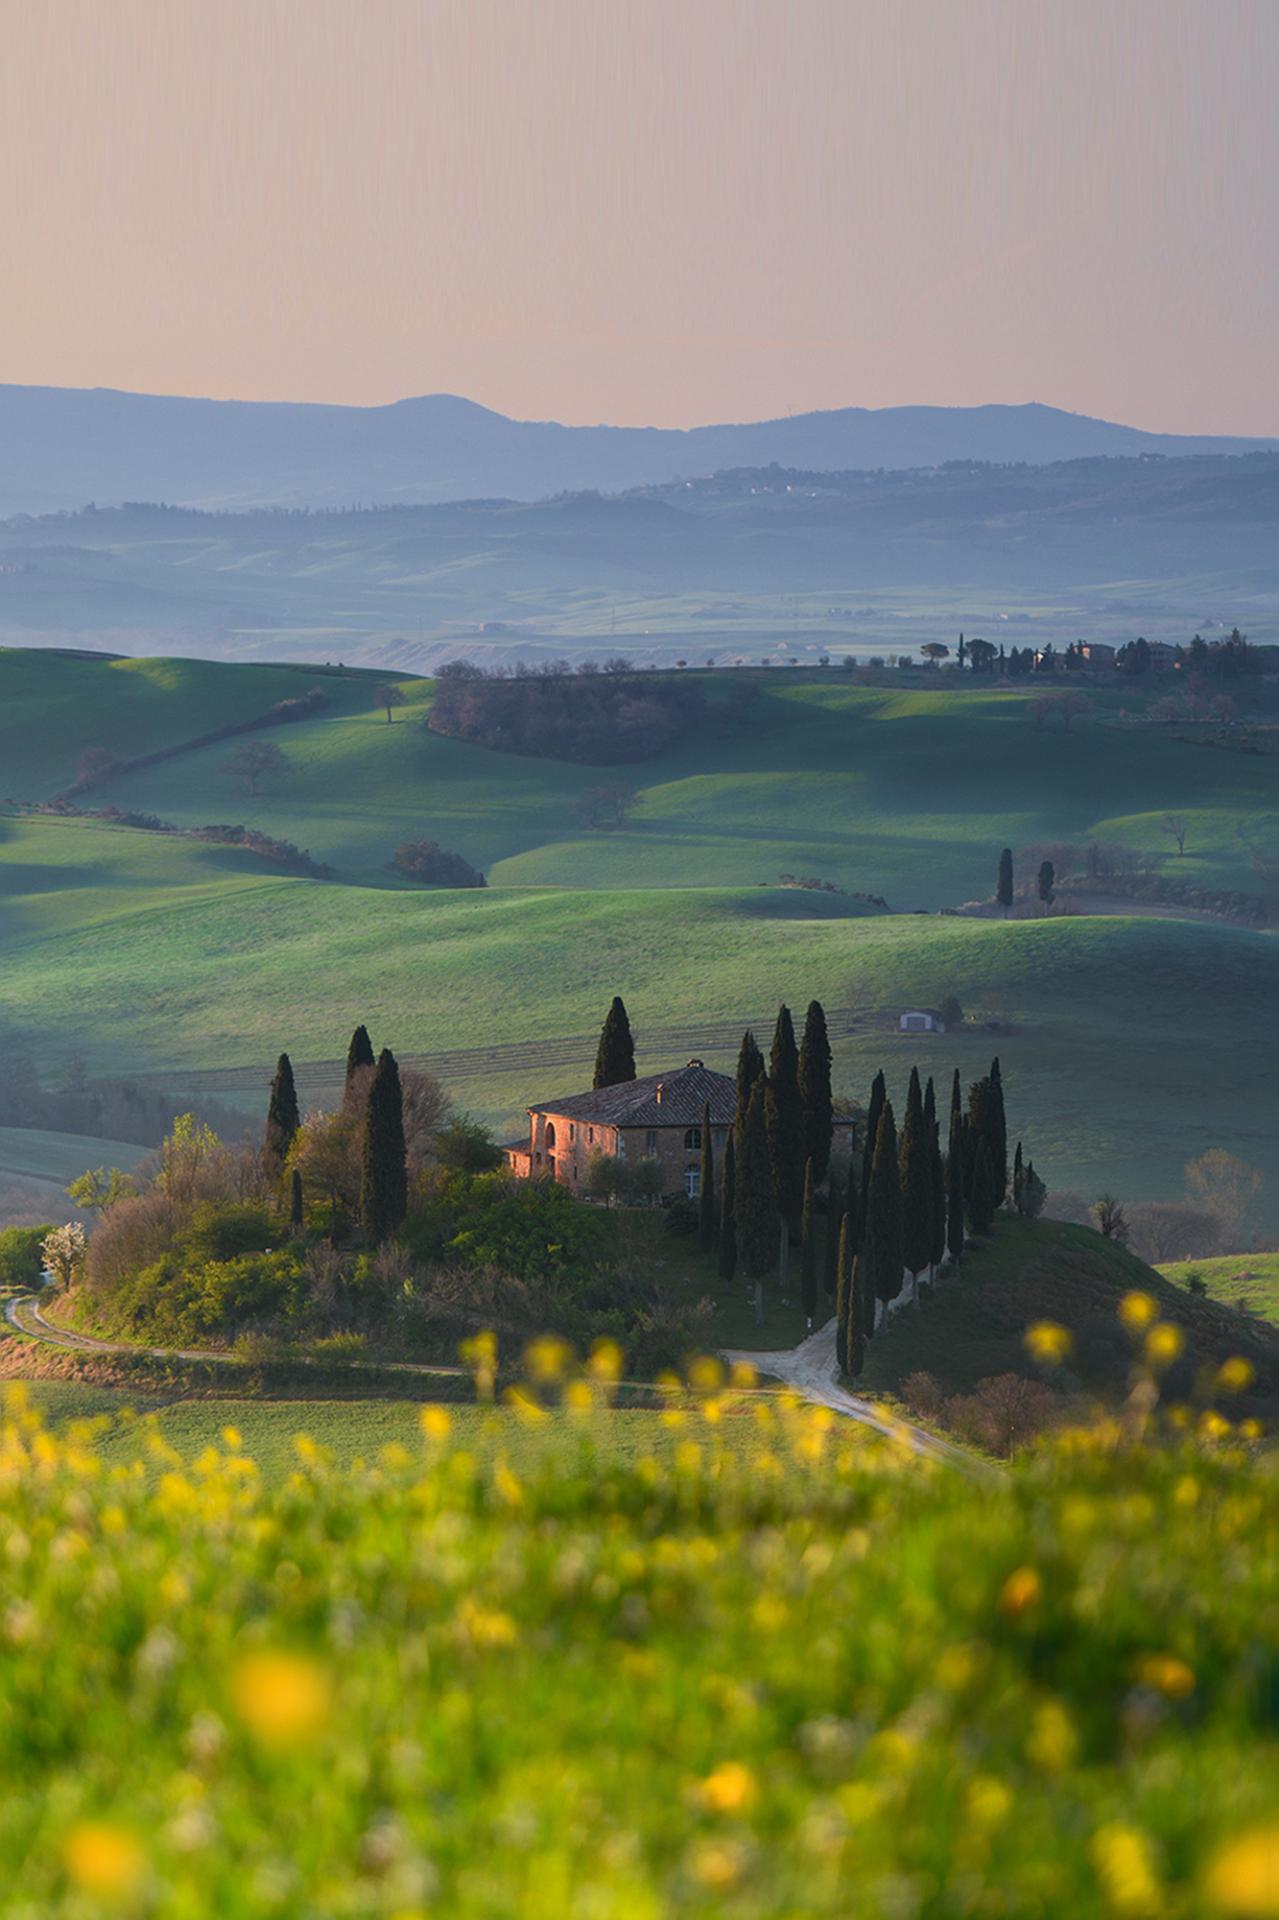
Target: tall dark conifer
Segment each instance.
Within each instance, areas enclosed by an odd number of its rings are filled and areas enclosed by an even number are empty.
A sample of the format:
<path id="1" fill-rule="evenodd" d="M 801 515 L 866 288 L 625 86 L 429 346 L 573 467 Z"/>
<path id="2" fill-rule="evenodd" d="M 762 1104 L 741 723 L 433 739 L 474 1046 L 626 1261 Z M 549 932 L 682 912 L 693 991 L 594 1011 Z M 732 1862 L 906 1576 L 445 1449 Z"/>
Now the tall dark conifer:
<path id="1" fill-rule="evenodd" d="M 743 1274 L 752 1285 L 757 1319 L 763 1319 L 763 1279 L 776 1262 L 778 1242 L 778 1219 L 768 1147 L 763 1084 L 757 1080 L 750 1098 L 736 1163 L 735 1211 L 738 1261 Z"/>
<path id="2" fill-rule="evenodd" d="M 636 1078 L 634 1043 L 628 1015 L 621 996 L 614 996 L 603 1025 L 598 1045 L 594 1072 L 593 1087 L 599 1089 L 632 1081 Z"/>
<path id="3" fill-rule="evenodd" d="M 991 1115 L 988 1142 L 991 1156 L 994 1179 L 996 1207 L 1002 1206 L 1007 1194 L 1009 1178 L 1007 1143 L 1007 1124 L 1000 1062 L 997 1056 L 992 1061 L 989 1076 L 991 1095 Z"/>
<path id="4" fill-rule="evenodd" d="M 946 1246 L 953 1262 L 957 1267 L 962 1258 L 965 1234 L 965 1179 L 963 1123 L 959 1072 L 957 1068 L 954 1073 L 949 1123 L 946 1169 Z"/>
<path id="5" fill-rule="evenodd" d="M 805 1166 L 801 1228 L 802 1240 L 801 1265 L 801 1296 L 807 1331 L 812 1331 L 817 1309 L 818 1277 L 818 1252 L 814 1198 L 814 1166 L 811 1157 Z"/>
<path id="6" fill-rule="evenodd" d="M 868 1324 L 864 1312 L 864 1301 L 858 1289 L 857 1269 L 861 1262 L 861 1251 L 865 1228 L 864 1212 L 855 1182 L 850 1176 L 844 1211 L 844 1218 L 848 1242 L 853 1258 L 853 1275 L 850 1285 L 850 1313 L 858 1317 L 858 1326 L 862 1342 L 870 1338 L 874 1330 L 873 1302 Z"/>
<path id="7" fill-rule="evenodd" d="M 914 1299 L 918 1304 L 918 1275 L 929 1265 L 933 1236 L 931 1143 L 925 1120 L 918 1069 L 911 1068 L 906 1111 L 899 1149 L 902 1217 L 902 1248 L 904 1265 L 911 1274 Z"/>
<path id="8" fill-rule="evenodd" d="M 765 1109 L 771 1165 L 778 1208 L 793 1235 L 797 1231 L 802 1206 L 806 1140 L 805 1118 L 798 1080 L 798 1055 L 790 1010 L 784 1003 L 779 1010 L 769 1060 Z"/>
<path id="9" fill-rule="evenodd" d="M 269 1168 L 274 1174 L 281 1171 L 300 1125 L 300 1113 L 291 1062 L 287 1053 L 281 1053 L 271 1086 L 265 1132 L 264 1155 Z"/>
<path id="10" fill-rule="evenodd" d="M 878 1124 L 886 1099 L 885 1077 L 881 1068 L 875 1075 L 872 1083 L 868 1107 L 862 1160 L 861 1189 L 863 1197 L 868 1193 L 875 1149 Z"/>
<path id="11" fill-rule="evenodd" d="M 826 1225 L 823 1246 L 823 1280 L 824 1290 L 828 1298 L 833 1301 L 837 1291 L 837 1252 L 840 1226 L 844 1209 L 837 1177 L 832 1170 L 828 1191 Z M 852 1176 L 850 1166 L 849 1173 L 850 1181 Z"/>
<path id="12" fill-rule="evenodd" d="M 715 1197 L 714 1160 L 710 1105 L 708 1101 L 704 1104 L 701 1125 L 701 1146 L 699 1192 L 699 1234 L 702 1250 L 708 1253 L 715 1243 L 718 1220 Z"/>
<path id="13" fill-rule="evenodd" d="M 375 1067 L 375 1058 L 367 1028 L 361 1023 L 354 1031 L 348 1050 L 345 1073 L 345 1090 L 349 1095 L 354 1079 L 361 1069 Z"/>
<path id="14" fill-rule="evenodd" d="M 375 1068 L 364 1119 L 361 1191 L 360 1199 L 361 1217 L 366 1237 L 376 1247 L 397 1233 L 407 1213 L 407 1174 L 402 1092 L 397 1062 L 388 1048 L 382 1051 Z"/>
<path id="15" fill-rule="evenodd" d="M 996 894 L 996 900 L 1003 909 L 1006 920 L 1014 898 L 1013 856 L 1010 848 L 1004 848 L 999 857 Z"/>
<path id="16" fill-rule="evenodd" d="M 838 1243 L 836 1309 L 836 1350 L 837 1364 L 841 1374 L 847 1374 L 849 1369 L 850 1337 L 854 1306 L 853 1289 L 854 1254 L 849 1242 L 847 1215 L 841 1219 Z"/>
<path id="17" fill-rule="evenodd" d="M 925 1125 L 929 1143 L 930 1181 L 932 1200 L 929 1260 L 930 1280 L 933 1280 L 946 1252 L 946 1183 L 944 1162 L 940 1142 L 940 1132 L 936 1109 L 934 1084 L 931 1075 L 926 1085 L 924 1103 Z"/>
<path id="18" fill-rule="evenodd" d="M 764 1074 L 764 1064 L 762 1055 L 751 1030 L 747 1029 L 744 1033 L 740 1047 L 736 1070 L 736 1100 L 734 1126 L 739 1146 L 753 1090 L 756 1083 Z"/>
<path id="19" fill-rule="evenodd" d="M 896 1126 L 891 1103 L 885 1099 L 876 1135 L 876 1145 L 869 1186 L 864 1201 L 863 1256 L 867 1263 L 867 1276 L 876 1298 L 885 1303 L 897 1298 L 902 1289 L 904 1267 L 902 1205 Z"/>
<path id="20" fill-rule="evenodd" d="M 305 1221 L 303 1185 L 300 1170 L 294 1168 L 291 1180 L 291 1199 L 290 1222 L 292 1228 L 299 1231 L 303 1228 Z"/>
<path id="21" fill-rule="evenodd" d="M 815 1184 L 820 1187 L 828 1174 L 833 1134 L 833 1112 L 831 1086 L 831 1052 L 824 1009 L 818 1000 L 809 1002 L 799 1054 L 798 1073 L 799 1091 L 803 1108 L 806 1155 L 812 1160 Z"/>
<path id="22" fill-rule="evenodd" d="M 973 1156 L 973 1170 L 968 1208 L 969 1222 L 974 1234 L 983 1234 L 989 1231 L 993 1221 L 995 1180 L 988 1142 L 984 1135 L 976 1134 L 976 1144 Z"/>
<path id="23" fill-rule="evenodd" d="M 736 1194 L 735 1179 L 735 1135 L 730 1127 L 726 1138 L 721 1171 L 719 1232 L 718 1239 L 718 1271 L 720 1278 L 730 1283 L 735 1277 L 737 1262 L 735 1207 Z"/>

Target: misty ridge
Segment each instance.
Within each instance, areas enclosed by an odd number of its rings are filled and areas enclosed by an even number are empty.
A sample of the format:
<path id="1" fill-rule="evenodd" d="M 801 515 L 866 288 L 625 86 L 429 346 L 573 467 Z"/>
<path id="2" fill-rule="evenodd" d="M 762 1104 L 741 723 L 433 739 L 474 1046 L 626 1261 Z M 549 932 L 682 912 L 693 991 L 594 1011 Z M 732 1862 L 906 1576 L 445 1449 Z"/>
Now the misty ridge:
<path id="1" fill-rule="evenodd" d="M 679 430 L 514 420 L 456 395 L 437 394 L 374 407 L 210 400 L 123 392 L 0 385 L 0 514 L 37 513 L 149 499 L 208 508 L 437 502 L 492 497 L 531 501 L 566 491 L 618 492 L 727 469 L 777 464 L 802 470 L 838 471 L 933 467 L 952 461 L 1046 464 L 1089 457 L 1185 456 L 1279 449 L 1279 440 L 1157 434 L 1039 404 L 944 407 L 840 408 L 780 419 Z"/>

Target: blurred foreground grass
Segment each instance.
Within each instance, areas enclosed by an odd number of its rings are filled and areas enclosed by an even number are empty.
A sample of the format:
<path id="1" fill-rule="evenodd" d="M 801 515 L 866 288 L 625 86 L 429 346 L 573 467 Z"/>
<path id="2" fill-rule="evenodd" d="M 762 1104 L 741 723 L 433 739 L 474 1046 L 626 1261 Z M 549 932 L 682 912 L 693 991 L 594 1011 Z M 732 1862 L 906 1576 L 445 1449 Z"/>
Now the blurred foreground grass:
<path id="1" fill-rule="evenodd" d="M 1144 1447 L 1111 1426 L 1071 1437 L 978 1482 L 928 1466 L 824 1411 L 763 1397 L 744 1415 L 714 1393 L 649 1421 L 652 1449 L 617 1449 L 604 1412 L 545 1416 L 422 1408 L 417 1433 L 352 1469 L 303 1439 L 286 1474 L 262 1476 L 233 1428 L 193 1460 L 145 1422 L 101 1448 L 93 1421 L 50 1432 L 21 1397 L 11 1398 L 0 1441 L 0 1908 L 5 1915 L 462 1916 L 649 1920 L 668 1914 L 930 1916 L 1279 1915 L 1279 1488 L 1272 1458 L 1242 1448 L 1220 1420 L 1197 1439 Z"/>

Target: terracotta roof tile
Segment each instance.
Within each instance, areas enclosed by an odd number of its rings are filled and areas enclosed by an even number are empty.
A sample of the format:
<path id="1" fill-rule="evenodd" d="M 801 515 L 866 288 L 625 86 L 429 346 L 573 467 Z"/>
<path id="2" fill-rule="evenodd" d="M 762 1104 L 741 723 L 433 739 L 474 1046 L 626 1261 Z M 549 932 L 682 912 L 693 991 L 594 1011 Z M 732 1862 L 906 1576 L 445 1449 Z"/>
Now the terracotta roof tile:
<path id="1" fill-rule="evenodd" d="M 531 1105 L 529 1113 L 546 1113 L 618 1127 L 690 1126 L 700 1123 L 704 1106 L 709 1100 L 712 1125 L 730 1125 L 735 1115 L 736 1091 L 735 1078 L 707 1069 L 701 1061 L 697 1060 L 667 1072 Z"/>

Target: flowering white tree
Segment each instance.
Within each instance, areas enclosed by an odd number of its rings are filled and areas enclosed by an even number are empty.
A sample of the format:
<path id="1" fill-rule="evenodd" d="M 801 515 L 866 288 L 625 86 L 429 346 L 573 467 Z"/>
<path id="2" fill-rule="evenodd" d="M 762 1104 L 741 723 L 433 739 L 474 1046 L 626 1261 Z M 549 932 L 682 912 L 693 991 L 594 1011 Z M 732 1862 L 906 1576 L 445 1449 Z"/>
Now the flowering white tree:
<path id="1" fill-rule="evenodd" d="M 41 1254 L 46 1267 L 54 1277 L 55 1283 L 65 1287 L 71 1283 L 82 1265 L 86 1246 L 86 1232 L 79 1222 L 72 1221 L 51 1230 L 41 1244 Z"/>

